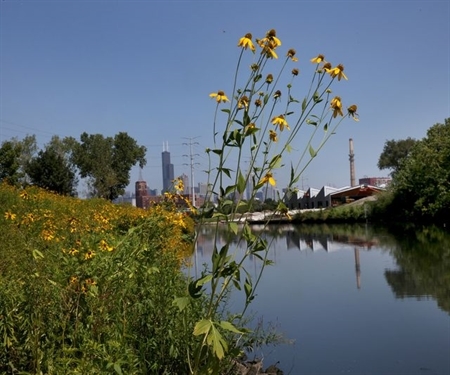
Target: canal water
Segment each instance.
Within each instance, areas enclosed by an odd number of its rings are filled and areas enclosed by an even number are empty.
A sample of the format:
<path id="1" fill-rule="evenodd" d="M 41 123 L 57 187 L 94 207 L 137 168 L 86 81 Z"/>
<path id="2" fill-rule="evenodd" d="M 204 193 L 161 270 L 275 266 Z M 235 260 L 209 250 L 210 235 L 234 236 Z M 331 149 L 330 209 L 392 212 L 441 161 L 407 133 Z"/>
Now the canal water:
<path id="1" fill-rule="evenodd" d="M 383 229 L 362 225 L 329 226 L 325 225 L 277 225 L 266 228 L 254 227 L 255 231 L 271 243 L 269 257 L 275 264 L 265 268 L 257 292 L 257 296 L 250 306 L 250 312 L 255 315 L 255 322 L 263 323 L 266 327 L 273 326 L 285 337 L 286 343 L 267 346 L 250 354 L 250 359 L 263 357 L 266 365 L 278 362 L 285 374 L 333 374 L 450 375 L 450 235 L 434 227 L 417 232 L 394 234 Z M 194 272 L 198 272 L 209 263 L 213 246 L 214 228 L 204 227 L 200 231 L 196 254 L 193 260 Z M 254 257 L 245 263 L 245 267 L 255 280 L 262 264 Z M 237 311 L 242 304 L 242 294 L 232 294 L 228 308 Z M 236 253 L 238 257 L 244 251 L 237 246 Z M 227 234 L 221 232 L 222 242 Z"/>

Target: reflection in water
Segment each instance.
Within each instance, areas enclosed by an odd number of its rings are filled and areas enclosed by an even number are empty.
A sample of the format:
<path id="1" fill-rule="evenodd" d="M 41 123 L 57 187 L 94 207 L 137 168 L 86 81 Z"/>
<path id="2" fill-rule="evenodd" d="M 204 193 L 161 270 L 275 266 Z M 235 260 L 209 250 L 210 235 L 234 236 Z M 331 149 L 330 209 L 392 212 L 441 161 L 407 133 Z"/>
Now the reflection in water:
<path id="1" fill-rule="evenodd" d="M 254 226 L 254 230 L 271 244 L 269 256 L 275 263 L 273 267 L 266 268 L 251 308 L 266 321 L 277 322 L 288 339 L 295 340 L 295 345 L 272 348 L 264 354 L 266 363 L 281 362 L 282 368 L 293 374 L 406 374 L 416 375 L 426 373 L 444 375 L 450 374 L 450 278 L 450 235 L 438 229 L 431 229 L 410 233 L 393 234 L 383 229 L 360 225 L 276 225 L 265 228 Z M 202 227 L 199 234 L 197 253 L 198 267 L 210 261 L 214 240 L 214 228 Z M 245 249 L 223 227 L 219 227 L 217 247 L 223 245 L 228 237 L 233 244 L 230 249 L 239 257 Z M 252 257 L 244 266 L 253 275 L 257 275 L 262 265 L 258 259 Z M 239 306 L 239 294 L 231 300 L 232 306 Z"/>
<path id="2" fill-rule="evenodd" d="M 450 272 L 450 234 L 436 228 L 429 228 L 421 231 L 396 234 L 390 233 L 385 229 L 375 228 L 365 225 L 332 225 L 321 224 L 317 225 L 271 225 L 267 227 L 257 225 L 251 226 L 255 233 L 273 243 L 277 244 L 272 251 L 274 257 L 282 255 L 282 244 L 284 240 L 286 250 L 298 250 L 302 252 L 332 252 L 346 250 L 353 250 L 354 256 L 357 289 L 361 289 L 361 268 L 360 251 L 368 251 L 374 248 L 388 251 L 396 261 L 398 269 L 385 269 L 384 275 L 387 282 L 397 298 L 415 297 L 420 298 L 432 298 L 436 299 L 440 308 L 450 313 L 450 283 L 448 279 Z M 215 232 L 215 226 L 205 226 L 200 229 L 198 238 L 195 264 L 198 268 L 197 256 L 205 263 L 212 254 Z M 228 240 L 233 246 L 238 248 L 242 247 L 235 236 L 227 232 L 225 226 L 219 226 L 217 246 L 221 246 Z"/>

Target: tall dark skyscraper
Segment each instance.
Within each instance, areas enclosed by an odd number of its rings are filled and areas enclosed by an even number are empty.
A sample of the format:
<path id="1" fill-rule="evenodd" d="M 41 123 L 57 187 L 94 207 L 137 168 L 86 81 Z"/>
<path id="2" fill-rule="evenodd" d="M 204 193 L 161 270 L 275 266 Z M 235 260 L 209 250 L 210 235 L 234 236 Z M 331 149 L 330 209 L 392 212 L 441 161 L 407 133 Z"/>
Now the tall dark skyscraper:
<path id="1" fill-rule="evenodd" d="M 164 143 L 163 142 L 162 163 L 162 172 L 163 186 L 162 193 L 166 192 L 170 190 L 174 179 L 174 167 L 172 163 L 171 165 L 170 158 L 170 153 L 168 149 L 168 142 Z"/>

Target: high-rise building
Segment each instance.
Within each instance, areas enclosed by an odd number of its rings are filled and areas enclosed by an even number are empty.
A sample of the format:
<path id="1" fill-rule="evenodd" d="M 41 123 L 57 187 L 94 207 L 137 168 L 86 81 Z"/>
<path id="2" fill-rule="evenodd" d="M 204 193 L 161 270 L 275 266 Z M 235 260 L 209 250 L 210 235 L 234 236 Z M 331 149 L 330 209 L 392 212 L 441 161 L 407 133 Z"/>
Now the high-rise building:
<path id="1" fill-rule="evenodd" d="M 140 180 L 135 183 L 136 204 L 137 207 L 142 208 L 147 208 L 148 201 L 147 198 L 148 196 L 147 185 L 145 181 Z"/>
<path id="2" fill-rule="evenodd" d="M 174 178 L 174 167 L 170 160 L 170 154 L 168 144 L 168 142 L 164 143 L 163 142 L 162 163 L 162 174 L 163 186 L 162 193 L 164 193 L 170 190 L 172 186 Z"/>
<path id="3" fill-rule="evenodd" d="M 184 173 L 179 177 L 181 178 L 183 182 L 184 188 L 183 194 L 187 194 L 188 195 L 190 194 L 189 177 L 185 174 Z"/>

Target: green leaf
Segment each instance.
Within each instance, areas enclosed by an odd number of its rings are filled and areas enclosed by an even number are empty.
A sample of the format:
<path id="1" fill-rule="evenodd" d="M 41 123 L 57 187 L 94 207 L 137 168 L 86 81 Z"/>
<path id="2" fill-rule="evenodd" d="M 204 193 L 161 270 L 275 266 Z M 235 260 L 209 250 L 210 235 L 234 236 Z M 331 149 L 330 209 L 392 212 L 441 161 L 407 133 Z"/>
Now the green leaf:
<path id="1" fill-rule="evenodd" d="M 244 285 L 244 288 L 246 295 L 247 300 L 248 298 L 252 293 L 253 289 L 251 280 L 250 278 L 246 278 Z"/>
<path id="2" fill-rule="evenodd" d="M 32 254 L 34 259 L 43 259 L 44 257 L 44 255 L 38 250 L 37 249 L 33 249 Z"/>
<path id="3" fill-rule="evenodd" d="M 197 281 L 193 281 L 189 283 L 188 287 L 188 291 L 191 297 L 195 299 L 200 298 L 202 294 L 201 292 L 202 288 L 202 286 L 201 285 L 197 285 Z"/>
<path id="4" fill-rule="evenodd" d="M 231 177 L 231 173 L 230 175 L 231 169 L 222 167 L 220 169 L 219 167 L 219 171 L 225 173 L 230 179 Z"/>
<path id="5" fill-rule="evenodd" d="M 223 338 L 219 331 L 215 328 L 213 324 L 212 323 L 211 329 L 207 337 L 207 341 L 208 345 L 212 346 L 213 351 L 216 356 L 219 360 L 223 358 L 226 351 L 227 351 L 228 347 L 227 343 L 226 342 Z"/>
<path id="6" fill-rule="evenodd" d="M 229 222 L 228 225 L 229 230 L 235 234 L 236 236 L 238 232 L 238 226 L 236 222 Z"/>
<path id="7" fill-rule="evenodd" d="M 324 132 L 327 132 L 328 130 L 328 124 L 327 122 L 324 126 Z"/>
<path id="8" fill-rule="evenodd" d="M 240 334 L 243 333 L 243 332 L 239 330 L 231 323 L 227 321 L 221 321 L 220 324 L 221 327 L 226 330 L 236 333 Z"/>
<path id="9" fill-rule="evenodd" d="M 309 145 L 309 151 L 311 158 L 314 158 L 316 155 L 316 153 L 311 145 Z"/>
<path id="10" fill-rule="evenodd" d="M 208 334 L 208 333 L 213 325 L 212 321 L 205 319 L 203 319 L 196 323 L 196 324 L 194 328 L 193 335 L 196 336 L 204 334 Z"/>
<path id="11" fill-rule="evenodd" d="M 307 105 L 307 101 L 306 97 L 305 97 L 302 103 L 302 111 L 305 111 Z"/>
<path id="12" fill-rule="evenodd" d="M 249 116 L 247 111 L 245 111 L 243 117 L 243 123 L 244 127 L 248 126 L 250 124 L 251 120 Z"/>
<path id="13" fill-rule="evenodd" d="M 218 155 L 220 155 L 224 152 L 220 149 L 213 149 L 212 152 Z"/>
<path id="14" fill-rule="evenodd" d="M 275 169 L 280 167 L 282 159 L 282 155 L 280 154 L 276 154 L 272 159 L 269 164 L 269 169 Z"/>
<path id="15" fill-rule="evenodd" d="M 119 364 L 117 363 L 115 363 L 113 367 L 114 367 L 115 372 L 120 375 L 123 375 L 123 373 Z"/>
<path id="16" fill-rule="evenodd" d="M 240 170 L 239 172 L 237 184 L 237 190 L 239 194 L 242 194 L 244 191 L 246 187 L 246 180 Z"/>
<path id="17" fill-rule="evenodd" d="M 172 305 L 178 307 L 179 310 L 182 311 L 189 305 L 190 301 L 188 297 L 178 297 L 177 299 L 176 297 L 172 303 Z"/>
<path id="18" fill-rule="evenodd" d="M 213 277 L 212 273 L 207 275 L 197 280 L 196 283 L 197 286 L 201 286 L 205 284 L 210 281 Z"/>
<path id="19" fill-rule="evenodd" d="M 226 196 L 232 192 L 234 192 L 236 189 L 236 185 L 230 185 L 226 187 L 225 192 L 225 196 Z"/>
<path id="20" fill-rule="evenodd" d="M 230 110 L 228 109 L 221 109 L 221 111 L 226 113 L 230 114 Z"/>

